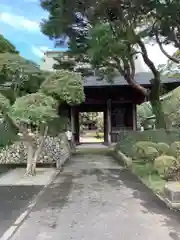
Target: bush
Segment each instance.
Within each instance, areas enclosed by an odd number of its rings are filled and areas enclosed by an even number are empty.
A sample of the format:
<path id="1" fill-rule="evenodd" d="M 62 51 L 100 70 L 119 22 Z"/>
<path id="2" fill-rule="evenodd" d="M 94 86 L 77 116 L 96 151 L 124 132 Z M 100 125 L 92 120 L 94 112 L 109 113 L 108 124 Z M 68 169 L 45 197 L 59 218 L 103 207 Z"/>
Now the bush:
<path id="1" fill-rule="evenodd" d="M 168 155 L 170 147 L 169 146 L 169 145 L 163 142 L 159 142 L 158 144 L 157 142 L 156 148 L 158 151 L 160 155 Z"/>
<path id="2" fill-rule="evenodd" d="M 135 159 L 136 158 L 145 158 L 150 155 L 151 152 L 154 153 L 156 152 L 157 154 L 156 145 L 156 144 L 150 141 L 141 141 L 139 142 L 138 142 L 133 146 L 132 151 Z M 157 155 L 156 156 L 157 158 Z"/>
<path id="3" fill-rule="evenodd" d="M 170 154 L 171 155 L 175 157 L 176 157 L 180 156 L 180 141 L 177 141 L 173 142 L 170 146 L 169 152 Z"/>
<path id="4" fill-rule="evenodd" d="M 180 164 L 178 162 L 174 162 L 172 166 L 168 168 L 165 174 L 164 175 L 164 179 L 167 181 L 180 181 Z"/>
<path id="5" fill-rule="evenodd" d="M 134 156 L 134 152 L 131 151 L 133 146 L 138 142 L 147 141 L 153 142 L 155 143 L 162 142 L 166 143 L 170 145 L 171 143 L 175 141 L 179 141 L 180 137 L 180 129 L 176 129 L 168 131 L 168 132 L 162 129 L 158 129 L 154 130 L 147 130 L 143 132 L 138 131 L 126 130 L 121 130 L 118 136 L 118 142 L 116 146 L 116 150 L 120 149 L 123 153 L 127 155 L 132 157 Z"/>
<path id="6" fill-rule="evenodd" d="M 155 170 L 159 173 L 160 176 L 164 177 L 167 173 L 168 169 L 172 166 L 177 162 L 177 159 L 176 158 L 172 156 L 163 155 L 158 157 L 154 160 L 154 166 Z"/>
<path id="7" fill-rule="evenodd" d="M 152 161 L 153 162 L 159 155 L 159 153 L 156 148 L 152 147 L 148 147 L 144 149 L 144 158 L 148 161 Z"/>

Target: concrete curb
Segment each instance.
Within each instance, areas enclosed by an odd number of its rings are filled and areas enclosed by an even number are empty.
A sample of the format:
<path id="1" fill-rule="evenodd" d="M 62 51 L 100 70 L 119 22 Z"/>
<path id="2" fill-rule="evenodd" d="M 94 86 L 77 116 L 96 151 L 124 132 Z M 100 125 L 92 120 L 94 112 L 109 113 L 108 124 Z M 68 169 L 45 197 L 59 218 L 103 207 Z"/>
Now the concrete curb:
<path id="1" fill-rule="evenodd" d="M 133 174 L 145 185 L 148 189 L 152 191 L 155 196 L 166 205 L 166 207 L 170 209 L 170 210 L 179 211 L 180 209 L 180 208 L 179 208 L 175 205 L 173 206 L 169 200 L 161 195 L 153 191 L 153 189 L 152 189 L 146 184 L 145 183 L 139 176 L 132 171 Z"/>
<path id="2" fill-rule="evenodd" d="M 11 238 L 22 224 L 29 215 L 31 212 L 33 208 L 41 196 L 52 182 L 53 182 L 58 175 L 63 169 L 63 167 L 61 167 L 61 169 L 56 170 L 54 174 L 53 174 L 51 178 L 46 185 L 42 186 L 42 188 L 39 193 L 35 196 L 26 209 L 14 222 L 6 231 L 0 239 L 1 240 L 10 240 Z"/>
<path id="3" fill-rule="evenodd" d="M 118 163 L 123 165 L 128 168 L 131 168 L 132 164 L 132 159 L 129 157 L 128 157 L 119 150 L 118 151 L 112 150 L 111 154 L 112 156 Z"/>
<path id="4" fill-rule="evenodd" d="M 114 151 L 114 149 L 111 153 L 111 156 L 117 161 L 121 164 L 125 165 L 127 169 L 129 169 L 133 175 L 137 177 L 141 182 L 143 184 L 150 190 L 151 190 L 154 195 L 161 201 L 166 205 L 166 207 L 170 209 L 170 210 L 179 211 L 180 211 L 180 209 L 179 205 L 174 204 L 174 205 L 166 198 L 155 192 L 146 184 L 145 183 L 132 169 L 132 160 L 133 159 L 129 158 L 120 151 Z"/>

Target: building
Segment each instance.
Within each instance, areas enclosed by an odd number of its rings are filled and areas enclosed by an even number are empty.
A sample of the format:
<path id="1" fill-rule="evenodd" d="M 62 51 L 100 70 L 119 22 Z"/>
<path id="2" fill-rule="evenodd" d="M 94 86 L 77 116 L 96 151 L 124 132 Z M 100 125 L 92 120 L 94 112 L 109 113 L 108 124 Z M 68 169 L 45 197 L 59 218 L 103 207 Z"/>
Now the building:
<path id="1" fill-rule="evenodd" d="M 58 57 L 61 54 L 63 54 L 63 52 L 57 51 L 46 51 L 44 54 L 44 55 L 41 65 L 40 63 L 40 68 L 41 70 L 50 71 L 54 71 L 53 66 L 56 62 L 54 58 Z"/>
<path id="2" fill-rule="evenodd" d="M 74 141 L 78 144 L 80 139 L 79 137 L 80 133 L 79 118 L 79 112 L 104 112 L 104 141 L 106 144 L 110 144 L 113 142 L 117 142 L 119 133 L 123 129 L 137 130 L 136 111 L 136 105 L 142 103 L 145 99 L 141 93 L 129 86 L 122 76 L 118 76 L 113 79 L 112 84 L 104 80 L 99 81 L 96 76 L 91 76 L 83 78 L 84 82 L 85 102 L 77 106 L 66 106 L 66 108 L 69 112 Z M 147 88 L 150 88 L 150 80 L 154 76 L 149 72 L 145 72 L 139 67 L 138 71 L 135 77 L 136 82 Z M 165 87 L 170 91 L 174 89 L 179 86 L 180 80 L 172 78 L 162 77 L 162 83 L 167 86 Z M 46 70 L 52 70 L 50 64 L 52 68 L 52 60 L 48 59 L 53 55 L 54 57 L 57 52 L 53 52 L 46 55 L 46 63 L 45 67 L 47 66 Z"/>

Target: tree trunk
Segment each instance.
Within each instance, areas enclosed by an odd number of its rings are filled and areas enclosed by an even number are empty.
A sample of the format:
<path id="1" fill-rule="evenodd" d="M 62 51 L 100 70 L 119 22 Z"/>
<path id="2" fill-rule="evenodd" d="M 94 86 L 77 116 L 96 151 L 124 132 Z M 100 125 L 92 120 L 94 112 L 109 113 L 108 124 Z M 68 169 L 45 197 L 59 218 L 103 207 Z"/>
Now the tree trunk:
<path id="1" fill-rule="evenodd" d="M 47 137 L 48 127 L 46 127 L 43 135 L 42 138 L 41 142 L 38 148 L 35 148 L 35 146 L 33 146 L 33 139 L 31 139 L 31 141 L 29 137 L 25 137 L 29 140 L 27 142 L 26 140 L 26 143 L 28 151 L 27 162 L 27 166 L 25 175 L 32 176 L 36 175 L 36 164 L 43 147 L 44 142 L 46 135 Z"/>
<path id="2" fill-rule="evenodd" d="M 154 75 L 154 79 L 151 80 L 151 91 L 149 95 L 149 99 L 151 103 L 153 112 L 156 118 L 156 128 L 162 128 L 166 129 L 166 122 L 164 116 L 163 110 L 162 109 L 162 105 L 160 99 L 160 85 L 161 87 L 160 74 L 158 70 L 157 70 L 154 64 L 148 56 L 148 54 L 144 43 L 140 38 L 139 36 L 135 36 L 137 37 L 137 42 L 142 52 L 142 56 L 144 61 Z"/>
<path id="3" fill-rule="evenodd" d="M 30 176 L 28 175 L 33 175 L 32 171 L 32 167 L 33 161 L 34 151 L 33 144 L 31 142 L 27 142 L 26 146 L 27 145 L 28 156 L 27 154 L 27 164 L 26 171 L 25 175 Z"/>
<path id="4" fill-rule="evenodd" d="M 152 78 L 151 85 L 152 86 L 151 91 L 149 97 L 150 102 L 152 107 L 153 114 L 154 114 L 156 119 L 156 123 L 155 124 L 157 129 L 161 129 L 161 128 L 165 129 L 167 128 L 165 119 L 164 114 L 162 109 L 162 105 L 160 99 L 160 75 L 159 78 L 153 79 Z"/>
<path id="5" fill-rule="evenodd" d="M 39 156 L 41 153 L 44 143 L 45 139 L 47 135 L 48 129 L 47 125 L 44 132 L 44 133 L 42 137 L 41 142 L 39 146 L 36 150 L 33 157 L 32 165 L 31 169 L 32 173 L 32 175 L 36 175 L 36 167 L 37 161 L 39 157 Z"/>

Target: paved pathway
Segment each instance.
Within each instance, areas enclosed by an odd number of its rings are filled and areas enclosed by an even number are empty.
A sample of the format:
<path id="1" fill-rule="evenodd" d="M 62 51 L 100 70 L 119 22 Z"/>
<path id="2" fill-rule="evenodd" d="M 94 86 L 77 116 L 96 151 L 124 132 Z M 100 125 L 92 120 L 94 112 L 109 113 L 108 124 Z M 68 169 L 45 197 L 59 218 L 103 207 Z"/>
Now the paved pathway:
<path id="1" fill-rule="evenodd" d="M 120 167 L 110 158 L 92 154 L 84 156 L 77 155 L 65 168 L 64 170 L 49 187 L 41 197 L 29 217 L 22 225 L 11 240 L 44 240 L 48 239 L 59 240 L 122 240 L 153 240 L 157 239 L 170 240 L 180 240 L 180 214 L 172 212 L 165 207 L 155 196 L 130 173 Z"/>
<path id="2" fill-rule="evenodd" d="M 0 186 L 0 240 L 6 231 L 8 229 L 13 225 L 16 220 L 26 209 L 28 205 L 35 195 L 41 190 L 42 186 Z"/>
<path id="3" fill-rule="evenodd" d="M 39 193 L 43 186 L 47 184 L 56 173 L 56 169 L 44 168 L 37 168 L 37 175 L 32 177 L 24 177 L 25 169 L 21 168 L 16 168 L 8 171 L 1 175 L 0 176 L 0 240 L 7 240 L 6 236 L 10 233 L 14 225 L 18 225 L 19 220 L 16 219 L 21 219 L 22 214 L 24 213 L 31 202 L 38 193 Z"/>

